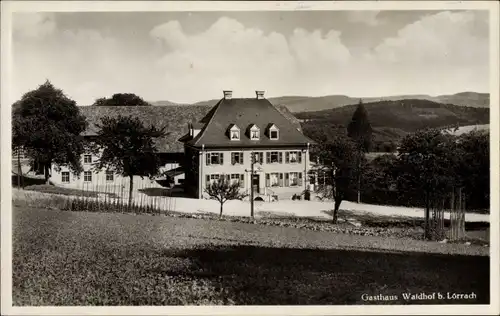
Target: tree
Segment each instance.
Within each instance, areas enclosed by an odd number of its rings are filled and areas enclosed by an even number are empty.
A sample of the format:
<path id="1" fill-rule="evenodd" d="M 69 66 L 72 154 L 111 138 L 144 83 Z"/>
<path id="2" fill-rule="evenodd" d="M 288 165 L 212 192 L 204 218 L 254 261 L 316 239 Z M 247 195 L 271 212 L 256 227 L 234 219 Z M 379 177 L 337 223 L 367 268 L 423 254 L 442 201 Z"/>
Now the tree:
<path id="1" fill-rule="evenodd" d="M 151 104 L 145 101 L 140 97 L 135 94 L 131 93 L 116 93 L 110 98 L 100 98 L 95 101 L 93 105 L 96 106 L 151 106 Z"/>
<path id="2" fill-rule="evenodd" d="M 394 173 L 394 169 L 397 164 L 397 156 L 390 154 L 384 154 L 373 159 L 366 169 L 363 175 L 365 182 L 366 186 L 371 188 L 374 190 L 384 190 L 382 191 L 390 190 L 395 184 Z"/>
<path id="3" fill-rule="evenodd" d="M 246 194 L 240 192 L 240 182 L 235 182 L 231 183 L 229 179 L 228 179 L 223 175 L 218 179 L 209 184 L 204 191 L 209 195 L 210 199 L 217 200 L 220 204 L 220 217 L 222 217 L 223 211 L 223 204 L 229 200 L 241 200 L 246 197 Z"/>
<path id="4" fill-rule="evenodd" d="M 356 142 L 361 151 L 365 153 L 371 151 L 372 145 L 372 133 L 373 131 L 369 121 L 367 112 L 361 100 L 360 100 L 357 107 L 347 128 L 348 136 Z M 361 161 L 359 160 L 356 162 L 358 163 L 357 186 L 357 202 L 360 203 L 361 170 Z"/>
<path id="5" fill-rule="evenodd" d="M 424 238 L 431 239 L 429 226 L 430 209 L 436 206 L 442 198 L 450 192 L 458 179 L 456 172 L 460 157 L 457 153 L 457 144 L 454 137 L 437 129 L 428 129 L 408 135 L 403 139 L 399 150 L 397 172 L 397 183 L 399 191 L 412 191 L 422 196 L 425 209 L 425 229 Z"/>
<path id="6" fill-rule="evenodd" d="M 489 208 L 490 190 L 490 146 L 489 133 L 478 131 L 474 131 L 460 135 L 457 140 L 459 153 L 456 155 L 461 158 L 457 168 L 457 172 L 460 177 L 460 181 L 467 195 L 467 205 L 476 208 Z"/>
<path id="7" fill-rule="evenodd" d="M 320 120 L 315 120 L 313 121 L 307 121 L 301 124 L 303 131 L 305 135 L 319 143 L 331 141 L 339 135 L 345 135 L 346 131 L 345 130 L 345 126 L 334 124 L 328 121 Z"/>
<path id="8" fill-rule="evenodd" d="M 360 100 L 357 107 L 347 128 L 347 132 L 349 137 L 353 139 L 362 149 L 365 153 L 371 151 L 372 145 L 372 136 L 373 130 L 370 123 L 368 118 L 368 114 L 361 100 Z"/>
<path id="9" fill-rule="evenodd" d="M 119 116 L 117 117 L 104 117 L 98 126 L 99 130 L 97 134 L 96 141 L 97 149 L 102 151 L 101 157 L 96 165 L 97 170 L 105 168 L 116 173 L 129 178 L 129 206 L 132 202 L 133 182 L 133 176 L 147 176 L 151 178 L 159 173 L 160 163 L 154 139 L 165 136 L 165 128 L 159 129 L 153 126 L 146 128 L 138 118 Z"/>
<path id="10" fill-rule="evenodd" d="M 51 164 L 55 164 L 56 170 L 60 170 L 60 166 L 67 166 L 74 174 L 80 174 L 82 170 L 80 157 L 84 150 L 83 138 L 80 134 L 86 129 L 86 121 L 75 102 L 67 97 L 62 90 L 55 88 L 48 80 L 36 89 L 24 94 L 22 98 L 13 105 L 13 147 L 17 149 L 22 148 L 24 153 L 28 156 L 32 163 L 36 161 L 43 165 L 46 183 L 49 183 Z"/>
<path id="11" fill-rule="evenodd" d="M 344 136 L 339 136 L 328 143 L 324 143 L 319 145 L 314 149 L 321 165 L 321 170 L 331 174 L 326 180 L 326 184 L 319 188 L 319 192 L 325 198 L 334 198 L 333 223 L 337 223 L 338 213 L 341 203 L 346 197 L 348 192 L 352 187 L 356 178 L 358 163 L 361 159 L 359 157 L 362 153 L 351 139 Z"/>

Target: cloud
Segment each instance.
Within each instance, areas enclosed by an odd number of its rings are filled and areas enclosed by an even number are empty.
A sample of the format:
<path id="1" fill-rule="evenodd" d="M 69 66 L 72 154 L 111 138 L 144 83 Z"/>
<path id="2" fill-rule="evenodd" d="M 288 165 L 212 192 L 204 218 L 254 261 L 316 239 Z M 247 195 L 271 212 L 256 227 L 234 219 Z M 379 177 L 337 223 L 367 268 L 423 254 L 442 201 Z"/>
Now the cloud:
<path id="1" fill-rule="evenodd" d="M 193 79 L 204 83 L 197 86 L 200 94 L 208 95 L 225 88 L 233 88 L 235 92 L 248 93 L 254 89 L 274 87 L 285 94 L 285 86 L 292 84 L 289 79 L 299 76 L 313 76 L 315 72 L 327 69 L 333 70 L 340 65 L 348 61 L 350 57 L 349 51 L 340 41 L 340 33 L 333 30 L 323 35 L 319 30 L 311 32 L 297 28 L 289 38 L 275 32 L 265 34 L 262 30 L 246 27 L 238 21 L 227 18 L 221 18 L 203 33 L 188 36 L 177 21 L 172 21 L 154 28 L 150 33 L 153 38 L 163 41 L 168 51 L 163 55 L 158 64 L 163 70 L 170 86 L 175 86 L 172 92 L 189 90 L 193 85 Z"/>
<path id="2" fill-rule="evenodd" d="M 484 13 L 460 11 L 429 14 L 414 23 L 404 26 L 392 37 L 386 38 L 372 48 L 353 54 L 353 49 L 345 44 L 338 30 L 308 30 L 298 27 L 287 35 L 276 32 L 265 32 L 259 28 L 249 27 L 234 19 L 221 17 L 202 32 L 189 33 L 175 20 L 155 26 L 146 35 L 140 34 L 141 44 L 120 39 L 116 34 L 99 30 L 59 28 L 52 15 L 35 15 L 28 19 L 17 19 L 14 40 L 14 89 L 17 96 L 34 88 L 48 78 L 80 104 L 90 104 L 97 98 L 120 92 L 134 92 L 149 100 L 169 100 L 177 102 L 191 102 L 220 97 L 223 89 L 233 89 L 235 97 L 253 96 L 254 90 L 264 89 L 271 96 L 344 94 L 354 96 L 375 96 L 412 93 L 444 94 L 467 90 L 485 91 L 488 86 L 488 20 Z M 367 18 L 354 18 L 350 14 L 349 19 L 367 22 Z M 375 11 L 370 13 L 376 19 Z"/>
<path id="3" fill-rule="evenodd" d="M 456 66 L 468 64 L 477 60 L 488 58 L 488 38 L 487 33 L 481 37 L 472 33 L 475 27 L 487 23 L 481 16 L 474 12 L 449 12 L 445 11 L 437 14 L 425 16 L 421 19 L 413 23 L 406 26 L 399 31 L 396 37 L 388 38 L 375 48 L 375 53 L 382 59 L 402 63 L 413 63 L 452 64 Z"/>
<path id="4" fill-rule="evenodd" d="M 358 11 L 354 10 L 352 11 L 348 11 L 346 12 L 347 18 L 347 20 L 352 23 L 356 23 L 365 24 L 369 26 L 376 26 L 382 23 L 383 21 L 377 18 L 378 15 L 380 11 L 375 10 L 369 11 Z"/>
<path id="5" fill-rule="evenodd" d="M 51 13 L 29 12 L 25 12 L 21 13 L 17 13 L 13 14 L 13 30 L 15 36 L 26 37 L 33 39 L 41 39 L 48 35 L 52 34 L 56 29 L 56 24 L 54 20 L 54 15 Z"/>
<path id="6" fill-rule="evenodd" d="M 438 94 L 442 91 L 476 90 L 485 91 L 489 85 L 489 44 L 488 33 L 484 31 L 488 26 L 488 21 L 482 12 L 461 11 L 457 12 L 442 12 L 425 16 L 419 20 L 400 29 L 395 37 L 387 38 L 374 48 L 373 53 L 368 59 L 370 64 L 375 64 L 382 68 L 391 70 L 392 77 L 398 79 L 393 86 L 397 89 L 401 89 L 412 84 L 416 87 L 426 87 L 426 93 Z M 484 30 L 477 32 L 478 28 Z"/>

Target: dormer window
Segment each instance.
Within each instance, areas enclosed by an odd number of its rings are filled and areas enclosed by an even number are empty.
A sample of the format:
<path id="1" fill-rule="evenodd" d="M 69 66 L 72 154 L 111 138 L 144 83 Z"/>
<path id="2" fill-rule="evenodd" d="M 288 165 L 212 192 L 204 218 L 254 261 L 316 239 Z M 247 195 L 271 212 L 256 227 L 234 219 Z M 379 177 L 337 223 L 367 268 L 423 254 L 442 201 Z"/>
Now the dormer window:
<path id="1" fill-rule="evenodd" d="M 240 130 L 237 125 L 232 124 L 229 129 L 229 134 L 230 140 L 235 141 L 241 140 L 240 139 Z"/>
<path id="2" fill-rule="evenodd" d="M 272 140 L 278 140 L 279 138 L 279 129 L 275 126 L 277 125 L 271 124 L 268 131 L 269 138 Z"/>
<path id="3" fill-rule="evenodd" d="M 250 139 L 253 140 L 259 140 L 260 138 L 260 130 L 256 125 L 252 124 L 250 128 Z"/>
<path id="4" fill-rule="evenodd" d="M 233 130 L 235 131 L 231 131 L 231 140 L 240 140 L 240 131 L 238 130 Z"/>

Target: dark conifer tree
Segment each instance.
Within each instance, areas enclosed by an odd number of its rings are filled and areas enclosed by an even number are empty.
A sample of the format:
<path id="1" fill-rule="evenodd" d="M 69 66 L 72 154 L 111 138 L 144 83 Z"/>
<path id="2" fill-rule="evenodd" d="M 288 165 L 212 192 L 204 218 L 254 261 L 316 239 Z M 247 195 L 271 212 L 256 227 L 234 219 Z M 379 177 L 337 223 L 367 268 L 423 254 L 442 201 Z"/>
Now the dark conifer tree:
<path id="1" fill-rule="evenodd" d="M 351 138 L 359 145 L 363 152 L 367 152 L 371 151 L 372 145 L 372 134 L 373 130 L 370 123 L 368 118 L 368 114 L 364 106 L 362 101 L 360 99 L 358 106 L 353 115 L 351 121 L 348 125 L 347 129 L 348 135 Z"/>
<path id="2" fill-rule="evenodd" d="M 363 153 L 371 151 L 372 147 L 372 129 L 371 125 L 369 121 L 367 112 L 361 100 L 360 100 L 357 107 L 347 128 L 348 135 L 357 145 L 358 150 L 357 161 L 358 168 L 357 169 L 357 178 L 358 182 L 357 191 L 357 202 L 360 203 L 361 198 L 360 193 L 361 195 L 361 172 L 362 174 L 361 162 Z"/>

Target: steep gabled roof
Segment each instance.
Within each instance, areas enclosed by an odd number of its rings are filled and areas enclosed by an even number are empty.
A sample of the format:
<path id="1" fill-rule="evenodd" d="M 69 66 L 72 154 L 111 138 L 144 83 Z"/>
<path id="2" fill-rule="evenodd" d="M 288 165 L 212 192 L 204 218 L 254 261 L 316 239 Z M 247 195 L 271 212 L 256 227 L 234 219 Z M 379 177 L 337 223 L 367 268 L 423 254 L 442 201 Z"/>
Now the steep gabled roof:
<path id="1" fill-rule="evenodd" d="M 185 135 L 187 126 L 191 123 L 200 121 L 211 108 L 207 106 L 183 105 L 181 106 L 79 106 L 81 112 L 86 118 L 89 124 L 86 130 L 83 134 L 85 136 L 92 136 L 97 134 L 98 130 L 97 124 L 100 124 L 101 118 L 106 116 L 115 117 L 120 115 L 137 117 L 146 125 L 152 125 L 159 128 L 165 127 L 168 134 L 164 137 L 156 140 L 156 145 L 159 151 L 164 153 L 183 152 L 183 143 L 178 140 Z M 196 123 L 197 125 L 201 127 L 200 123 Z"/>
<path id="2" fill-rule="evenodd" d="M 183 153 L 183 141 L 187 141 L 192 139 L 186 127 L 190 124 L 196 129 L 203 130 L 205 125 L 212 117 L 216 110 L 217 106 L 197 105 L 182 105 L 178 106 L 79 106 L 81 112 L 86 118 L 89 124 L 83 136 L 95 136 L 98 130 L 97 125 L 104 116 L 116 117 L 120 115 L 138 117 L 145 125 L 153 125 L 157 127 L 166 127 L 167 135 L 161 139 L 157 139 L 156 144 L 159 151 L 165 153 Z M 296 118 L 283 106 L 277 106 L 276 110 L 287 115 L 292 125 L 300 128 L 300 124 Z"/>
<path id="3" fill-rule="evenodd" d="M 267 99 L 245 98 L 233 98 L 231 99 L 221 99 L 212 109 L 207 116 L 203 119 L 206 125 L 194 139 L 188 141 L 187 144 L 196 147 L 200 147 L 203 145 L 206 147 L 236 147 L 246 146 L 250 147 L 261 146 L 270 146 L 303 145 L 314 142 L 302 134 L 300 128 L 300 124 L 292 114 L 284 107 L 278 108 L 271 104 Z M 262 134 L 259 141 L 251 140 L 245 135 L 242 135 L 238 143 L 232 142 L 226 135 L 227 127 L 230 123 L 242 127 L 247 127 L 254 124 L 262 130 L 265 130 L 269 123 L 275 124 L 280 131 L 280 140 L 272 140 Z"/>

